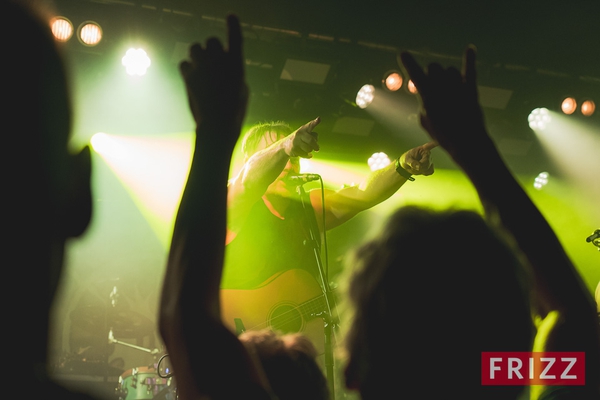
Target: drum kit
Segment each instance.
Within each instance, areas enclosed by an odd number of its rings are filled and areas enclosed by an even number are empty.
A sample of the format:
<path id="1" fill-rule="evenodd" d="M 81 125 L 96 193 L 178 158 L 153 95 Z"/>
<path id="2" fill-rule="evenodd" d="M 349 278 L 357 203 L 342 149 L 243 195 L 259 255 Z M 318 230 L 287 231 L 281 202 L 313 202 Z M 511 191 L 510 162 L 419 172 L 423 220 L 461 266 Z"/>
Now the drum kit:
<path id="1" fill-rule="evenodd" d="M 167 400 L 178 400 L 175 383 L 171 368 L 168 362 L 168 355 L 164 354 L 157 362 L 147 366 L 136 367 L 128 370 L 119 376 L 116 391 L 117 400 L 140 400 L 144 399 Z M 159 353 L 157 349 L 152 350 L 120 341 L 115 339 L 112 330 L 109 333 L 109 342 L 134 348 L 138 350 L 148 352 L 155 356 Z"/>
<path id="2" fill-rule="evenodd" d="M 159 372 L 158 364 L 146 367 L 139 367 L 128 370 L 119 377 L 118 386 L 116 389 L 116 395 L 119 400 L 137 400 L 144 399 L 167 400 L 177 400 L 176 388 L 172 376 L 166 377 L 166 375 L 161 376 Z"/>
<path id="3" fill-rule="evenodd" d="M 176 386 L 167 355 L 157 349 L 137 345 L 119 339 L 138 339 L 136 343 L 140 342 L 142 338 L 153 335 L 155 328 L 154 324 L 143 315 L 130 310 L 119 307 L 117 303 L 118 293 L 115 285 L 110 296 L 110 305 L 89 305 L 76 308 L 70 315 L 72 328 L 71 345 L 76 348 L 75 355 L 70 357 L 63 365 L 63 373 L 75 373 L 93 375 L 115 376 L 120 373 L 114 395 L 115 400 L 140 400 L 144 399 L 169 400 L 177 400 Z M 115 346 L 123 346 L 142 352 L 148 353 L 153 359 L 152 364 L 132 368 L 124 371 L 112 362 L 107 361 Z M 105 338 L 108 329 L 108 342 Z"/>

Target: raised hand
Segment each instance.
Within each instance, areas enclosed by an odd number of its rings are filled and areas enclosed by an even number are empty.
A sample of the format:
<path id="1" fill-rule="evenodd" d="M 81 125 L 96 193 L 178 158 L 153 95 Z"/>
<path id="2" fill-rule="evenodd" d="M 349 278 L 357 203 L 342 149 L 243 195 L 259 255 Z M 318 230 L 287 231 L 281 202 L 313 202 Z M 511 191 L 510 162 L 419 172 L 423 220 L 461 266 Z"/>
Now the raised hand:
<path id="1" fill-rule="evenodd" d="M 285 149 L 286 154 L 291 157 L 312 158 L 312 151 L 319 151 L 318 138 L 318 133 L 312 130 L 320 123 L 320 119 L 318 116 L 317 118 L 303 125 L 286 138 Z"/>
<path id="2" fill-rule="evenodd" d="M 204 47 L 197 43 L 190 47 L 189 61 L 183 61 L 180 65 L 180 71 L 185 82 L 191 110 L 197 124 L 206 124 L 217 127 L 226 124 L 235 124 L 238 128 L 242 125 L 246 110 L 248 95 L 248 88 L 245 82 L 241 27 L 238 18 L 230 15 L 227 19 L 228 31 L 228 49 L 224 49 L 220 41 L 216 38 L 209 38 Z M 238 139 L 237 135 L 226 142 L 233 147 Z M 222 142 L 223 138 L 218 139 Z"/>
<path id="3" fill-rule="evenodd" d="M 431 150 L 439 145 L 436 142 L 432 141 L 407 151 L 400 158 L 400 165 L 409 172 L 414 175 L 432 175 L 434 172 L 434 167 L 431 156 Z"/>
<path id="4" fill-rule="evenodd" d="M 412 56 L 405 52 L 400 55 L 403 64 L 408 73 L 418 90 L 421 103 L 421 124 L 427 130 L 431 137 L 443 147 L 454 157 L 459 152 L 489 142 L 489 138 L 486 133 L 482 110 L 479 104 L 476 80 L 475 57 L 475 49 L 469 45 L 464 54 L 462 73 L 452 67 L 444 69 L 441 65 L 434 63 L 430 64 L 425 72 Z"/>

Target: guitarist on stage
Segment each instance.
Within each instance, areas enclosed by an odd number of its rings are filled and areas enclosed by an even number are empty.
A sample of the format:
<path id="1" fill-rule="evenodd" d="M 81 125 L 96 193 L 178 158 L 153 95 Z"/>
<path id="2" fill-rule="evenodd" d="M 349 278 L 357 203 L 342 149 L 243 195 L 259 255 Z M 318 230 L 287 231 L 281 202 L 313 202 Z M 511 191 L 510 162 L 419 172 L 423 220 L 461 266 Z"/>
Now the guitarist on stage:
<path id="1" fill-rule="evenodd" d="M 362 185 L 342 188 L 338 191 L 315 189 L 299 194 L 300 158 L 313 158 L 313 152 L 319 151 L 318 135 L 316 130 L 321 118 L 317 118 L 293 131 L 285 122 L 275 122 L 256 125 L 243 136 L 242 148 L 245 162 L 238 175 L 228 183 L 228 224 L 226 254 L 226 264 L 221 285 L 225 311 L 227 310 L 228 290 L 254 290 L 266 287 L 282 272 L 294 270 L 305 270 L 316 279 L 315 285 L 323 285 L 314 241 L 319 250 L 321 234 L 326 230 L 339 226 L 357 214 L 382 202 L 391 196 L 414 175 L 431 175 L 435 171 L 429 154 L 435 143 L 427 143 L 407 151 L 385 168 L 372 172 Z M 232 300 L 251 308 L 266 307 L 246 300 Z M 237 331 L 255 328 L 244 323 L 244 316 L 236 316 L 240 319 Z M 225 322 L 231 326 L 236 315 L 224 315 Z"/>
<path id="2" fill-rule="evenodd" d="M 391 196 L 414 175 L 431 175 L 434 171 L 429 152 L 436 144 L 427 143 L 403 153 L 397 164 L 393 162 L 385 168 L 373 172 L 361 186 L 344 187 L 338 191 L 314 189 L 307 194 L 312 216 L 307 219 L 297 192 L 298 182 L 288 178 L 300 174 L 299 158 L 312 158 L 314 152 L 319 150 L 318 135 L 315 130 L 321 120 L 317 117 L 294 131 L 284 122 L 256 125 L 244 136 L 242 146 L 245 162 L 238 175 L 230 181 L 228 189 L 228 205 L 227 262 L 221 287 L 228 289 L 253 289 L 279 272 L 295 268 L 307 268 L 315 264 L 313 251 L 306 244 L 310 219 L 315 222 L 320 232 L 339 226 L 357 214 L 382 202 Z M 324 198 L 324 205 L 324 216 L 322 204 Z"/>

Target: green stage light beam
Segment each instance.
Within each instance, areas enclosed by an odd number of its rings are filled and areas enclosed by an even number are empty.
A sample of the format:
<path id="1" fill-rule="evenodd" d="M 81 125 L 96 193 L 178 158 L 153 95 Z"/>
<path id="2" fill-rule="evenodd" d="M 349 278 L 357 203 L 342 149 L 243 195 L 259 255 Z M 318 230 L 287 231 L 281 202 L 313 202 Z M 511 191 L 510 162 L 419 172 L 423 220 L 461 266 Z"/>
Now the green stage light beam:
<path id="1" fill-rule="evenodd" d="M 596 207 L 590 207 L 594 218 L 600 222 L 600 209 L 597 205 L 597 200 L 600 196 L 600 184 L 598 184 L 597 172 L 600 168 L 600 158 L 597 153 L 600 146 L 600 137 L 596 128 L 590 126 L 585 122 L 562 113 L 550 111 L 551 122 L 542 130 L 534 129 L 535 134 L 545 151 L 559 169 L 569 183 L 576 187 L 580 194 L 580 201 L 588 201 L 590 206 L 596 203 Z"/>
<path id="2" fill-rule="evenodd" d="M 135 136 L 131 137 L 118 135 L 95 135 L 92 139 L 92 146 L 116 175 L 127 190 L 165 248 L 169 246 L 175 215 L 189 170 L 192 147 L 192 134 L 179 133 L 160 136 L 145 137 Z"/>

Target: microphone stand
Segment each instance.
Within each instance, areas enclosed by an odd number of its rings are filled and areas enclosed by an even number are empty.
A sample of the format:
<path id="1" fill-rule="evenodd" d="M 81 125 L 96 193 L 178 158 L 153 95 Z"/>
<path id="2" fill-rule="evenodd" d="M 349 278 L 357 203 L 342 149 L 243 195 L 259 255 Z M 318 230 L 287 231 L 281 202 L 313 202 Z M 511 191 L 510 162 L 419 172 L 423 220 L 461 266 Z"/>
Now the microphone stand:
<path id="1" fill-rule="evenodd" d="M 598 248 L 599 252 L 600 250 L 600 229 L 596 229 L 593 234 L 586 238 L 586 242 L 591 243 Z"/>
<path id="2" fill-rule="evenodd" d="M 305 190 L 300 183 L 297 187 L 297 191 L 300 197 L 305 215 L 309 224 L 310 242 L 313 248 L 321 285 L 323 292 L 326 306 L 326 310 L 321 315 L 324 321 L 325 349 L 325 367 L 331 398 L 335 400 L 334 369 L 333 347 L 332 340 L 334 323 L 332 316 L 332 308 L 330 302 L 330 288 L 327 273 L 323 266 L 321 258 L 321 251 L 320 232 L 317 226 L 313 208 Z"/>

